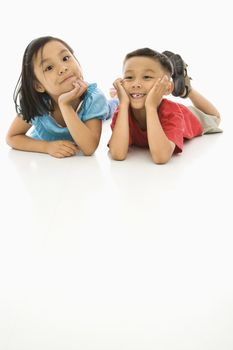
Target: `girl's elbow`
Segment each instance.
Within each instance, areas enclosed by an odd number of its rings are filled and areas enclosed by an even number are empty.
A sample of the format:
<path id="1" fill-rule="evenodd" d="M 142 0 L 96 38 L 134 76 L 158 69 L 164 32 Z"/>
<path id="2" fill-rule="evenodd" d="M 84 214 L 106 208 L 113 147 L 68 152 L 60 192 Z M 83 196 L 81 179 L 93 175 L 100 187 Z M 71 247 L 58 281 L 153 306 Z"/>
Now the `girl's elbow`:
<path id="1" fill-rule="evenodd" d="M 83 151 L 85 150 L 82 151 L 83 155 L 88 157 L 93 155 L 96 149 L 95 147 L 95 149 L 91 149 L 87 150 Z"/>
<path id="2" fill-rule="evenodd" d="M 5 138 L 5 140 L 6 144 L 12 148 L 13 148 L 12 138 L 8 133 Z"/>
<path id="3" fill-rule="evenodd" d="M 90 144 L 90 146 L 85 148 L 86 149 L 82 149 L 82 152 L 84 156 L 92 156 L 95 152 L 97 148 L 99 143 L 96 143 L 91 146 Z"/>

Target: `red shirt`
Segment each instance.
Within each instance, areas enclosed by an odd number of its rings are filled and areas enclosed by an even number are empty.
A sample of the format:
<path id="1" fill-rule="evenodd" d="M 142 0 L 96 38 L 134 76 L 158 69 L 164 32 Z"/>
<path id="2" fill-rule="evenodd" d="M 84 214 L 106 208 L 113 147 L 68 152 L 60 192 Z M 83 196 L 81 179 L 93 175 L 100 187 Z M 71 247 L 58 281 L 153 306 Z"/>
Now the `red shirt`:
<path id="1" fill-rule="evenodd" d="M 195 115 L 185 106 L 181 104 L 165 99 L 163 99 L 158 109 L 158 114 L 160 122 L 164 132 L 169 140 L 175 143 L 175 152 L 182 152 L 184 139 L 191 139 L 197 136 L 202 135 L 203 131 L 203 127 Z M 148 147 L 147 131 L 141 130 L 134 118 L 133 119 L 129 108 L 129 145 L 135 145 L 141 147 Z M 117 118 L 119 109 L 117 109 L 114 114 L 112 119 L 111 128 L 113 129 L 115 125 Z"/>

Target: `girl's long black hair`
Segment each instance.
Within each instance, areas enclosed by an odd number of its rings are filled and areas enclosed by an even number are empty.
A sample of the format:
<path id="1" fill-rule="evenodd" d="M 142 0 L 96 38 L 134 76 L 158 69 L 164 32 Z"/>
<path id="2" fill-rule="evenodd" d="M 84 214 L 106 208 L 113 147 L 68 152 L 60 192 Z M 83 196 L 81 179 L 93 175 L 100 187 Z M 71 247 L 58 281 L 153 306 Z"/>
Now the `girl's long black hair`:
<path id="1" fill-rule="evenodd" d="M 26 49 L 24 53 L 22 64 L 22 70 L 14 91 L 13 97 L 16 111 L 26 122 L 30 122 L 33 117 L 37 116 L 41 116 L 54 110 L 53 102 L 50 96 L 46 92 L 42 93 L 35 91 L 35 83 L 37 80 L 34 71 L 33 60 L 38 51 L 44 47 L 47 42 L 54 41 L 58 41 L 65 45 L 69 51 L 73 54 L 73 51 L 71 47 L 61 39 L 50 36 L 46 36 L 44 37 L 40 37 L 30 42 Z"/>

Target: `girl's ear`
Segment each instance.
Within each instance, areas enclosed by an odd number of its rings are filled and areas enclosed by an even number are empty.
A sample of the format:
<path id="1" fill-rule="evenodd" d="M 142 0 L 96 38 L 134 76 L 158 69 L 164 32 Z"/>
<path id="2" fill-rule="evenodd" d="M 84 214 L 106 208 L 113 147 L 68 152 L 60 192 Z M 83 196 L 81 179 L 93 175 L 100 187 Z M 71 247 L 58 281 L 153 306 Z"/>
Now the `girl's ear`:
<path id="1" fill-rule="evenodd" d="M 174 85 L 173 81 L 169 81 L 167 85 L 166 92 L 165 90 L 165 95 L 170 95 L 168 94 L 172 93 L 173 89 L 174 89 Z"/>
<path id="2" fill-rule="evenodd" d="M 45 92 L 45 90 L 43 86 L 37 81 L 34 83 L 34 87 L 36 91 L 41 93 Z"/>

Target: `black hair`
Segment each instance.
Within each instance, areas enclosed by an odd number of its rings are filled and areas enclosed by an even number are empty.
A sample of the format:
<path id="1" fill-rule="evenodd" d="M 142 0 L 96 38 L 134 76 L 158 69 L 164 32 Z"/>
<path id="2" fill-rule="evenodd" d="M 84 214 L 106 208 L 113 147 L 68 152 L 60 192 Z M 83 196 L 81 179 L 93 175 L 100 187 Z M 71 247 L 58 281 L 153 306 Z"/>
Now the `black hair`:
<path id="1" fill-rule="evenodd" d="M 154 60 L 159 62 L 165 71 L 169 73 L 172 77 L 173 73 L 173 67 L 171 63 L 171 62 L 167 56 L 163 54 L 149 48 L 142 48 L 131 52 L 126 55 L 123 63 L 125 64 L 125 62 L 129 59 L 133 57 L 148 57 L 154 59 Z"/>
<path id="2" fill-rule="evenodd" d="M 51 41 L 60 41 L 73 55 L 73 51 L 71 47 L 61 39 L 50 36 L 46 36 L 44 37 L 40 37 L 30 42 L 25 51 L 23 56 L 22 67 L 21 73 L 17 83 L 14 91 L 13 98 L 15 105 L 16 112 L 23 117 L 26 122 L 30 122 L 31 119 L 36 116 L 41 116 L 46 113 L 54 111 L 54 106 L 53 102 L 51 98 L 46 92 L 42 93 L 35 91 L 35 83 L 37 79 L 34 72 L 33 60 L 36 55 L 45 45 L 47 43 Z"/>

